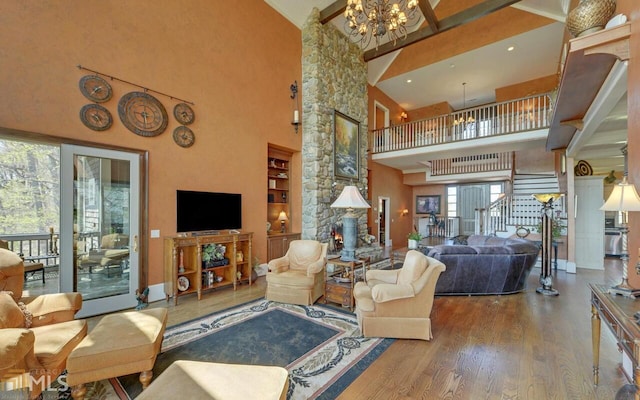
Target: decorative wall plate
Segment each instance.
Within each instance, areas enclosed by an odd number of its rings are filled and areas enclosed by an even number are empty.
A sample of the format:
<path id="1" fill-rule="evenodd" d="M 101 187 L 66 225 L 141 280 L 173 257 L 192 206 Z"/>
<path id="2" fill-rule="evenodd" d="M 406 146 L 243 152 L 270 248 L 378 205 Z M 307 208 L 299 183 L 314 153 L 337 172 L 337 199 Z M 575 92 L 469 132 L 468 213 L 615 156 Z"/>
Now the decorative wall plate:
<path id="1" fill-rule="evenodd" d="M 111 113 L 104 107 L 98 104 L 92 104 L 88 104 L 82 107 L 80 111 L 80 118 L 84 125 L 93 130 L 98 131 L 103 131 L 109 129 L 113 122 Z"/>
<path id="2" fill-rule="evenodd" d="M 175 105 L 173 112 L 174 116 L 178 122 L 184 125 L 189 125 L 194 122 L 195 118 L 195 114 L 192 108 L 188 104 L 184 103 L 180 103 Z"/>
<path id="3" fill-rule="evenodd" d="M 186 148 L 191 146 L 194 144 L 195 138 L 194 133 L 188 127 L 184 126 L 180 126 L 175 128 L 173 132 L 173 138 L 176 143 L 180 146 Z"/>
<path id="4" fill-rule="evenodd" d="M 179 291 L 185 291 L 189 288 L 190 284 L 189 279 L 184 276 L 180 276 L 177 281 L 177 287 Z"/>
<path id="5" fill-rule="evenodd" d="M 111 99 L 113 92 L 111 87 L 107 81 L 98 75 L 86 75 L 80 79 L 79 84 L 80 90 L 85 97 L 90 100 L 99 103 L 105 102 Z"/>
<path id="6" fill-rule="evenodd" d="M 124 95 L 120 100 L 118 104 L 118 113 L 121 120 L 126 127 L 134 133 L 143 136 L 150 137 L 159 135 L 165 131 L 168 123 L 168 119 L 166 110 L 160 101 L 147 93 L 141 92 L 131 92 Z"/>

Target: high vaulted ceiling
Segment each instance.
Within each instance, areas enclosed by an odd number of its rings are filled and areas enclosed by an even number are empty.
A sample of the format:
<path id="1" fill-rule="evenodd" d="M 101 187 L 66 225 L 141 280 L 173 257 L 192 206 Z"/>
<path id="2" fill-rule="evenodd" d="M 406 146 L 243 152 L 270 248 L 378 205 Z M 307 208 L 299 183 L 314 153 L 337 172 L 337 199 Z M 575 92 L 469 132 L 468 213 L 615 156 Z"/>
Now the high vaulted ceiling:
<path id="1" fill-rule="evenodd" d="M 558 74 L 566 31 L 564 22 L 570 6 L 570 0 L 441 0 L 430 0 L 429 4 L 422 4 L 420 8 L 434 11 L 427 19 L 439 25 L 431 28 L 423 17 L 409 35 L 409 39 L 418 35 L 427 36 L 423 40 L 378 57 L 387 48 L 381 45 L 376 53 L 373 43 L 363 51 L 368 62 L 368 82 L 382 91 L 407 111 L 447 101 L 455 109 L 480 105 L 496 101 L 496 89 Z M 345 4 L 347 0 L 264 0 L 270 5 L 297 26 L 301 28 L 314 7 L 326 13 Z M 613 169 L 620 170 L 621 158 L 608 156 L 599 160 L 598 140 L 602 142 L 602 135 L 595 134 L 590 143 L 585 143 L 594 170 L 600 173 Z M 609 119 L 617 121 L 615 130 L 626 138 L 626 131 L 620 132 L 621 119 L 627 114 L 622 104 L 614 110 L 625 115 L 612 115 Z M 344 33 L 345 19 L 340 12 L 329 21 Z M 407 45 L 398 40 L 398 46 Z M 463 83 L 465 83 L 465 94 L 463 99 Z M 578 151 L 576 157 L 582 156 Z"/>

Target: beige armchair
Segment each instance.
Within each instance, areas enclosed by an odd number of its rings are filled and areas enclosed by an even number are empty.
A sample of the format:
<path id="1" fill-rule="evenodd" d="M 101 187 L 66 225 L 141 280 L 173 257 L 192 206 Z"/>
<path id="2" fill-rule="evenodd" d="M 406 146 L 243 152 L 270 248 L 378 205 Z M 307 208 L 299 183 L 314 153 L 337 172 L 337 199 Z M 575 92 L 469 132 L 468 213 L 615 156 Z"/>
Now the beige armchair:
<path id="1" fill-rule="evenodd" d="M 121 274 L 123 261 L 129 257 L 129 236 L 124 234 L 115 233 L 102 236 L 100 249 L 90 249 L 86 255 L 80 257 L 78 261 L 81 268 L 89 266 L 89 272 L 93 273 L 93 267 L 101 267 L 107 272 L 107 276 L 110 276 L 110 270 L 113 268 L 117 269 Z"/>
<path id="2" fill-rule="evenodd" d="M 35 297 L 22 297 L 22 287 L 24 283 L 23 261 L 17 254 L 5 249 L 0 249 L 0 382 L 9 382 L 13 388 L 30 388 L 29 397 L 34 398 L 47 388 L 48 384 L 54 381 L 66 367 L 67 358 L 71 352 L 86 335 L 87 327 L 85 320 L 74 320 L 75 313 L 81 308 L 82 298 L 79 293 L 66 293 L 42 295 Z"/>
<path id="3" fill-rule="evenodd" d="M 445 265 L 437 260 L 426 256 L 418 251 L 412 250 L 407 253 L 402 269 L 393 270 L 370 270 L 366 272 L 367 281 L 355 283 L 354 292 L 356 307 L 355 311 L 362 334 L 366 337 L 385 337 L 430 340 L 432 336 L 430 316 L 433 304 L 436 283 L 442 271 L 446 269 Z"/>
<path id="4" fill-rule="evenodd" d="M 312 240 L 295 240 L 290 242 L 289 249 L 284 257 L 271 260 L 268 264 L 268 271 L 266 276 L 267 284 L 265 298 L 269 300 L 292 304 L 311 305 L 324 294 L 324 269 L 326 265 L 328 244 Z"/>

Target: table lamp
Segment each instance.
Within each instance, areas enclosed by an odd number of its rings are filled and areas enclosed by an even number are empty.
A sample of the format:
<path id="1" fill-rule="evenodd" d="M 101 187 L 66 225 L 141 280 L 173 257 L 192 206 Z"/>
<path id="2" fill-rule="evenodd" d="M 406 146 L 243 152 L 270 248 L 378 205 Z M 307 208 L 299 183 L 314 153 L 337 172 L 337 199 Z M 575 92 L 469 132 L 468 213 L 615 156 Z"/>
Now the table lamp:
<path id="1" fill-rule="evenodd" d="M 622 282 L 619 284 L 610 288 L 609 292 L 613 294 L 619 294 L 625 296 L 634 298 L 640 294 L 640 290 L 632 288 L 628 283 L 628 262 L 629 258 L 628 249 L 628 211 L 640 211 L 640 200 L 634 186 L 627 182 L 627 176 L 625 175 L 621 183 L 615 185 L 612 192 L 607 200 L 600 210 L 607 211 L 617 211 L 622 212 L 622 217 L 621 238 L 622 246 L 620 258 L 622 262 Z"/>
<path id="2" fill-rule="evenodd" d="M 278 219 L 281 223 L 281 233 L 285 233 L 286 232 L 285 223 L 288 219 L 287 215 L 286 215 L 285 211 L 281 211 L 278 217 Z"/>
<path id="3" fill-rule="evenodd" d="M 562 193 L 547 193 L 543 194 L 534 194 L 533 197 L 542 204 L 541 213 L 541 220 L 542 224 L 541 235 L 541 265 L 540 286 L 536 290 L 537 293 L 550 296 L 556 296 L 560 293 L 553 288 L 551 268 L 552 259 L 551 254 L 552 250 L 553 234 L 552 235 L 553 223 L 552 215 L 553 209 L 553 203 L 562 197 Z"/>
<path id="4" fill-rule="evenodd" d="M 333 208 L 344 208 L 348 210 L 342 218 L 343 226 L 343 248 L 341 252 L 341 261 L 356 261 L 355 252 L 357 245 L 357 216 L 353 211 L 357 208 L 370 208 L 370 206 L 361 195 L 356 186 L 345 186 L 342 192 L 336 200 L 330 207 Z"/>

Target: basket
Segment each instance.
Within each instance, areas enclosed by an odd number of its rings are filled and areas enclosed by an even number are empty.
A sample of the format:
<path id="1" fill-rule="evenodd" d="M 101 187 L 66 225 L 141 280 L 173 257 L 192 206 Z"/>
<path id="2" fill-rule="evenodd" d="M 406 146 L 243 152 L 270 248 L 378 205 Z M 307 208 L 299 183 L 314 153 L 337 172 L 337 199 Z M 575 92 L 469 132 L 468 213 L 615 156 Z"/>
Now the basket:
<path id="1" fill-rule="evenodd" d="M 573 9 L 569 14 L 566 21 L 567 28 L 573 37 L 577 37 L 603 29 L 604 27 L 614 14 L 616 7 L 616 0 L 581 0 L 578 6 Z"/>

